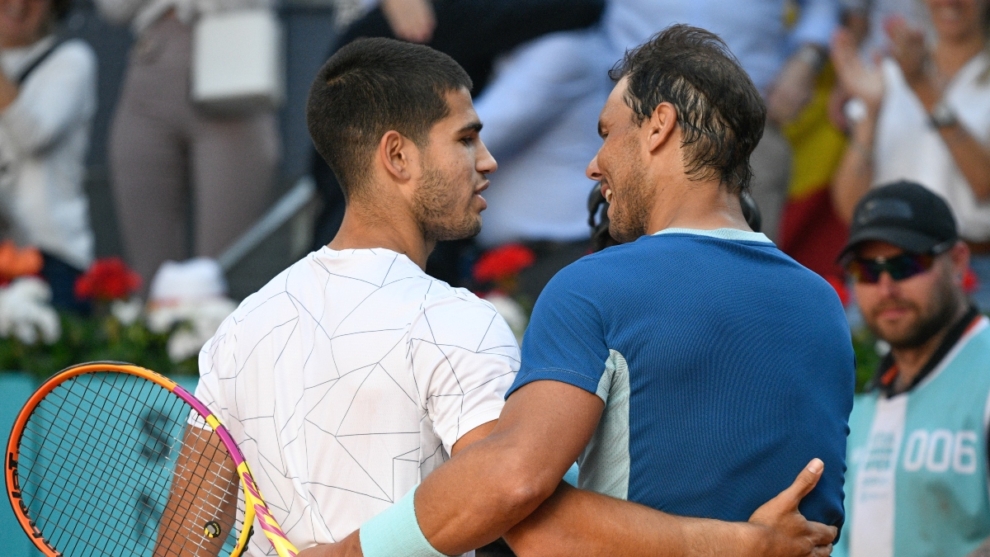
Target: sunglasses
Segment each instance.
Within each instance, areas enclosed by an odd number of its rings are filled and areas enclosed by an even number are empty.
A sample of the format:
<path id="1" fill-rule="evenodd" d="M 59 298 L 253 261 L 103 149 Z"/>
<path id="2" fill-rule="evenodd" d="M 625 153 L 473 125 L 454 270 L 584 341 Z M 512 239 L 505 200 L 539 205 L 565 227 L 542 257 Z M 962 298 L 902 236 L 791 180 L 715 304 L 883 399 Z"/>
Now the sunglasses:
<path id="1" fill-rule="evenodd" d="M 894 281 L 899 281 L 907 279 L 930 270 L 935 260 L 935 254 L 909 254 L 905 253 L 894 257 L 871 259 L 855 258 L 849 261 L 846 266 L 846 272 L 855 282 L 872 284 L 878 282 L 883 272 L 887 272 Z"/>

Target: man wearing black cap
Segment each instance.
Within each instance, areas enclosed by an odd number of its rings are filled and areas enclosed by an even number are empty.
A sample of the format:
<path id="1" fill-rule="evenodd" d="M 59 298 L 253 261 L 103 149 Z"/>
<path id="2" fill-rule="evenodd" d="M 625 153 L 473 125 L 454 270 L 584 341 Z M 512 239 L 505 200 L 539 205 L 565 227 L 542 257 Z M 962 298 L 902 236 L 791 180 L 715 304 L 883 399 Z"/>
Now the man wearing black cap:
<path id="1" fill-rule="evenodd" d="M 857 397 L 850 420 L 846 486 L 846 526 L 835 554 L 853 557 L 875 557 L 970 554 L 990 533 L 987 467 L 987 413 L 990 408 L 990 323 L 967 298 L 961 282 L 969 262 L 969 248 L 958 236 L 954 217 L 944 200 L 919 184 L 902 181 L 872 190 L 856 206 L 849 241 L 840 258 L 855 286 L 855 295 L 867 326 L 891 347 L 867 393 Z"/>

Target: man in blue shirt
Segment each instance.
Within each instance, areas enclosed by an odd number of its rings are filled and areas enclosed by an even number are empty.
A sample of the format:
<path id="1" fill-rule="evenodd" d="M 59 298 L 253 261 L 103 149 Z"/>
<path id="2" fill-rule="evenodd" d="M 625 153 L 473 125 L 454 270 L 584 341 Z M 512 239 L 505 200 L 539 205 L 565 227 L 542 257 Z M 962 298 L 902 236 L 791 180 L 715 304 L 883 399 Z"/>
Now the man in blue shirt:
<path id="1" fill-rule="evenodd" d="M 711 31 L 723 39 L 766 100 L 768 109 L 768 123 L 761 142 L 752 155 L 750 162 L 754 171 L 752 193 L 763 214 L 763 231 L 775 240 L 790 178 L 791 149 L 779 128 L 793 119 L 811 98 L 817 74 L 826 61 L 827 46 L 839 22 L 839 6 L 837 0 L 735 0 L 731 2 L 714 0 L 610 0 L 603 16 L 603 26 L 613 47 L 619 54 L 645 41 L 658 30 L 675 23 L 685 23 Z M 796 8 L 792 25 L 788 21 L 788 5 Z"/>
<path id="2" fill-rule="evenodd" d="M 786 487 L 805 462 L 817 456 L 826 464 L 819 485 L 800 505 L 805 516 L 837 527 L 842 521 L 842 482 L 847 424 L 853 393 L 853 353 L 842 307 L 828 284 L 781 253 L 762 235 L 748 230 L 738 199 L 750 180 L 748 157 L 761 136 L 766 110 L 755 87 L 718 37 L 698 28 L 674 25 L 628 55 L 613 75 L 618 81 L 601 114 L 598 129 L 605 142 L 588 167 L 589 178 L 601 181 L 615 237 L 630 244 L 610 248 L 567 267 L 544 289 L 523 345 L 523 363 L 500 417 L 486 437 L 470 445 L 427 477 L 416 490 L 335 547 L 316 548 L 305 555 L 436 556 L 462 553 L 504 535 L 518 555 L 772 555 L 788 553 L 706 519 L 676 521 L 654 511 L 736 521 L 798 514 L 799 488 L 753 513 L 759 504 Z M 831 551 L 831 531 L 805 534 L 792 553 L 825 556 Z M 571 464 L 582 459 L 581 491 L 559 483 Z M 806 471 L 821 472 L 817 459 Z"/>

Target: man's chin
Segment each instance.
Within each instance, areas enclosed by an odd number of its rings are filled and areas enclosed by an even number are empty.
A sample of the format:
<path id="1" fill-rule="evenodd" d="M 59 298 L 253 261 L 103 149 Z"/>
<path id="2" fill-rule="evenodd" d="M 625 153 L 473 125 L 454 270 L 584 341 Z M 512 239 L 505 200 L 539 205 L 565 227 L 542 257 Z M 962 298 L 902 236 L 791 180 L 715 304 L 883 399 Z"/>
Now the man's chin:
<path id="1" fill-rule="evenodd" d="M 909 349 L 916 348 L 924 344 L 929 338 L 921 338 L 922 335 L 917 324 L 906 324 L 897 326 L 875 324 L 870 327 L 875 336 L 889 344 L 892 348 L 899 349 Z"/>
<path id="2" fill-rule="evenodd" d="M 461 227 L 444 230 L 432 235 L 428 235 L 433 241 L 452 241 L 469 239 L 477 236 L 480 232 L 482 228 L 482 221 L 479 215 L 474 223 L 466 224 Z"/>

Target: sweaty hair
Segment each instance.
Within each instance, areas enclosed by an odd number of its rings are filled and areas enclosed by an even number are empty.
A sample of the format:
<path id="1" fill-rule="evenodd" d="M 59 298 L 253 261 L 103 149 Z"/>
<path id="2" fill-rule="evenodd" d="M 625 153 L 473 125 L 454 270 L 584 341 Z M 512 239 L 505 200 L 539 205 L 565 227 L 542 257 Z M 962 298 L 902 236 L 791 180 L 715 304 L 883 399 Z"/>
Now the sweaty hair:
<path id="1" fill-rule="evenodd" d="M 694 180 L 717 179 L 732 191 L 741 191 L 748 188 L 752 175 L 749 157 L 762 136 L 766 113 L 766 107 L 757 89 L 723 41 L 715 34 L 702 29 L 685 25 L 673 25 L 660 32 L 644 44 L 626 53 L 624 57 L 610 72 L 610 77 L 617 81 L 626 76 L 628 86 L 625 101 L 633 111 L 638 124 L 651 117 L 657 106 L 666 101 L 674 106 L 682 132 L 685 161 L 688 176 Z"/>
<path id="2" fill-rule="evenodd" d="M 372 157 L 382 136 L 393 129 L 422 147 L 427 143 L 429 131 L 434 124 L 448 115 L 449 109 L 445 96 L 448 92 L 464 88 L 470 90 L 472 83 L 466 72 L 449 56 L 425 46 L 381 38 L 356 40 L 337 51 L 319 71 L 311 87 L 307 103 L 307 125 L 317 150 L 337 176 L 346 199 L 368 179 Z"/>

